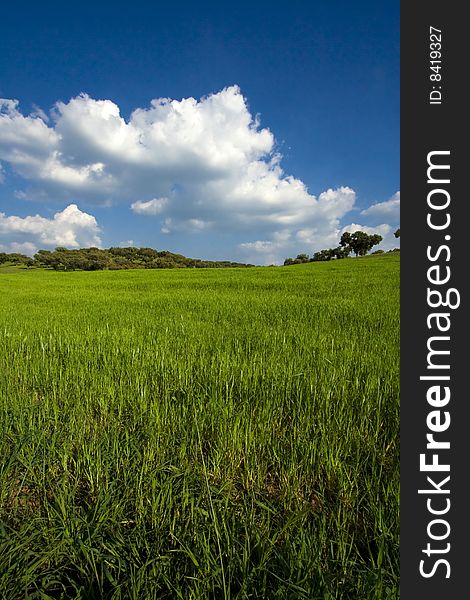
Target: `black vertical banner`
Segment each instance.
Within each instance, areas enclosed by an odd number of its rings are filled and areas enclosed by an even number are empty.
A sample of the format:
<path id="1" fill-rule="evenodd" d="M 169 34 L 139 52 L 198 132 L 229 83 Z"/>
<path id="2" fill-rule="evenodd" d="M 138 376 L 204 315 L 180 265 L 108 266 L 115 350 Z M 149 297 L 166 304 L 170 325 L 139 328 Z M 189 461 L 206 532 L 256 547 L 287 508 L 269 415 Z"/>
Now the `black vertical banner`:
<path id="1" fill-rule="evenodd" d="M 470 569 L 467 558 L 470 539 L 469 521 L 466 516 L 470 493 L 466 489 L 470 476 L 468 464 L 470 439 L 469 396 L 465 380 L 470 373 L 470 354 L 466 342 L 470 328 L 468 324 L 467 207 L 470 203 L 464 182 L 468 172 L 468 106 L 464 109 L 468 51 L 464 3 L 431 1 L 424 3 L 402 2 L 401 8 L 401 381 L 401 598 L 405 600 L 470 597 L 466 590 Z"/>

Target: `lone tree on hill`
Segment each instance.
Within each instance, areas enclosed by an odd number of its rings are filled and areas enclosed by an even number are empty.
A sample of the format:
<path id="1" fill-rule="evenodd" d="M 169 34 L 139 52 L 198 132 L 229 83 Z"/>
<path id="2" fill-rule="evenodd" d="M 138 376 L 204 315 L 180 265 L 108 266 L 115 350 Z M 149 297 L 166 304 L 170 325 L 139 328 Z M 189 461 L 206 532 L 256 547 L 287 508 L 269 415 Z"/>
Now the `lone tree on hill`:
<path id="1" fill-rule="evenodd" d="M 357 231 L 353 233 L 348 232 L 344 232 L 340 240 L 340 246 L 347 247 L 349 246 L 356 256 L 364 256 L 374 246 L 380 243 L 383 238 L 377 234 L 369 235 L 363 231 Z"/>

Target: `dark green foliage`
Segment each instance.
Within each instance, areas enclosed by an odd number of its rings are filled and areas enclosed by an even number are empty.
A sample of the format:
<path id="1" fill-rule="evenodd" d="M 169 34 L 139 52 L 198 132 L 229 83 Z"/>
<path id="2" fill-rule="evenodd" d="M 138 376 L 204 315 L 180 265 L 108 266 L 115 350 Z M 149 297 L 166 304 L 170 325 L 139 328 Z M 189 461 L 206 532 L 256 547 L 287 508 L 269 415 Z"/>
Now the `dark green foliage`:
<path id="1" fill-rule="evenodd" d="M 312 262 L 327 261 L 334 259 L 340 259 L 347 258 L 352 250 L 348 247 L 337 246 L 336 248 L 323 250 L 315 253 L 310 261 Z"/>
<path id="2" fill-rule="evenodd" d="M 296 264 L 301 264 L 306 263 L 310 261 L 309 256 L 306 254 L 299 254 L 295 259 L 289 258 L 285 259 L 284 264 L 284 266 Z"/>
<path id="3" fill-rule="evenodd" d="M 335 258 L 340 259 L 347 258 L 351 252 L 351 248 L 348 246 L 342 247 L 341 245 L 333 249 L 333 251 Z"/>
<path id="4" fill-rule="evenodd" d="M 314 253 L 314 254 L 311 260 L 312 262 L 327 261 L 331 260 L 334 256 L 334 251 L 331 249 L 327 249 Z"/>
<path id="5" fill-rule="evenodd" d="M 341 236 L 340 245 L 344 247 L 348 247 L 358 256 L 365 256 L 369 250 L 370 251 L 373 246 L 379 244 L 383 238 L 377 234 L 370 235 L 363 231 L 357 231 L 353 233 L 346 232 Z"/>
<path id="6" fill-rule="evenodd" d="M 343 247 L 346 247 L 350 245 L 351 235 L 351 233 L 349 232 L 344 232 L 341 237 L 340 241 L 340 245 Z"/>
<path id="7" fill-rule="evenodd" d="M 394 233 L 395 238 L 400 238 L 400 228 L 398 228 Z"/>
<path id="8" fill-rule="evenodd" d="M 69 250 L 59 246 L 55 251 L 39 250 L 33 261 L 33 265 L 64 271 L 84 270 L 86 271 L 143 268 L 157 269 L 166 268 L 202 268 L 249 267 L 254 265 L 225 261 L 210 261 L 188 258 L 180 254 L 172 253 L 168 251 L 158 251 L 152 248 L 118 247 L 112 247 L 108 249 L 86 248 L 75 250 Z"/>
<path id="9" fill-rule="evenodd" d="M 9 264 L 20 265 L 24 264 L 28 265 L 31 261 L 31 258 L 25 255 L 18 253 L 8 253 L 0 252 L 0 264 L 11 263 Z"/>

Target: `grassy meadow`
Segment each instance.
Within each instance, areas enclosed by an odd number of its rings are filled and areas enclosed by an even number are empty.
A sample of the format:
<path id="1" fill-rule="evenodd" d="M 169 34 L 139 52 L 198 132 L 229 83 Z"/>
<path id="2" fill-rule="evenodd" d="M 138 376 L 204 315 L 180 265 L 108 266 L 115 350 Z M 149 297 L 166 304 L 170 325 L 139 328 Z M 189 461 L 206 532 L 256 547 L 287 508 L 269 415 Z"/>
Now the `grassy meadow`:
<path id="1" fill-rule="evenodd" d="M 0 271 L 0 598 L 5 599 L 247 599 L 398 599 L 399 551 L 399 256 L 391 254 L 281 268 L 101 271 L 70 273 L 22 269 Z"/>

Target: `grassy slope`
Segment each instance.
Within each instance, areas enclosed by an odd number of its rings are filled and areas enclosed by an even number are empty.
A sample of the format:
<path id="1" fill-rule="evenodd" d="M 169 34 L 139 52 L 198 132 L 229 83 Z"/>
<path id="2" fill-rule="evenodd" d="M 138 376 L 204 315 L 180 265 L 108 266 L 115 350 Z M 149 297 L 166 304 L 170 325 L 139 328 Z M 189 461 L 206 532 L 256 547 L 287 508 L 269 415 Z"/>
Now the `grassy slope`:
<path id="1" fill-rule="evenodd" d="M 399 257 L 392 255 L 279 268 L 71 273 L 23 270 L 0 277 L 0 427 L 4 434 L 0 444 L 1 481 L 0 586 L 8 598 L 40 598 L 368 598 L 398 598 Z"/>

